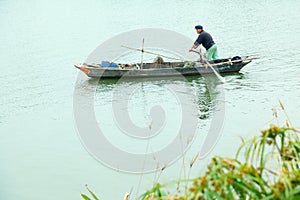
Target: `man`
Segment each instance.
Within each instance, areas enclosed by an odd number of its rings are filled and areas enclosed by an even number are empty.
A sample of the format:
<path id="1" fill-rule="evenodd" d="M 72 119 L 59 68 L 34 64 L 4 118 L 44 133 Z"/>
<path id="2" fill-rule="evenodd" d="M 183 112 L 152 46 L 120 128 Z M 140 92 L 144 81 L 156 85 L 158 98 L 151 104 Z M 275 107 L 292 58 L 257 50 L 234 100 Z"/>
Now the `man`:
<path id="1" fill-rule="evenodd" d="M 208 33 L 204 31 L 202 26 L 200 25 L 195 26 L 195 27 L 197 34 L 199 34 L 198 38 L 196 40 L 193 45 L 190 49 L 189 52 L 193 51 L 193 49 L 196 49 L 199 45 L 203 44 L 201 45 L 206 49 L 207 53 L 207 60 L 214 60 L 218 59 L 218 57 L 217 46 L 213 40 L 212 36 Z"/>

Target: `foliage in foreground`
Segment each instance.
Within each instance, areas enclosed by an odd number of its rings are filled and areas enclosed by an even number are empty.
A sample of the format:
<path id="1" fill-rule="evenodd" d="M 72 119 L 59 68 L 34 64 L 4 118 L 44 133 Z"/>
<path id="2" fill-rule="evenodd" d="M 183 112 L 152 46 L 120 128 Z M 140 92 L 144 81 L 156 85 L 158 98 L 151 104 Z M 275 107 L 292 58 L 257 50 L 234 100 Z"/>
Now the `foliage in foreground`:
<path id="1" fill-rule="evenodd" d="M 279 127 L 272 124 L 269 129 L 261 131 L 261 135 L 255 137 L 243 143 L 238 150 L 235 159 L 219 157 L 214 157 L 208 166 L 206 172 L 203 176 L 189 180 L 190 186 L 186 189 L 184 193 L 170 194 L 165 186 L 158 183 L 154 184 L 153 188 L 145 192 L 139 199 L 144 200 L 187 200 L 216 199 L 220 200 L 224 199 L 262 199 L 267 200 L 280 199 L 300 199 L 300 150 L 299 131 L 293 128 L 287 127 Z M 98 200 L 98 197 L 86 186 L 88 191 L 94 200 Z M 92 200 L 87 195 L 81 194 L 82 198 L 86 200 Z"/>
<path id="2" fill-rule="evenodd" d="M 214 157 L 208 167 L 207 171 L 203 176 L 190 180 L 191 184 L 184 194 L 174 194 L 176 195 L 167 194 L 165 188 L 156 183 L 153 188 L 142 195 L 140 199 L 144 200 L 157 199 L 187 200 L 216 199 L 269 199 L 300 199 L 300 150 L 299 131 L 293 128 L 285 127 L 280 128 L 272 124 L 269 129 L 261 131 L 261 135 L 244 142 L 238 150 L 237 154 L 235 159 L 219 157 Z"/>

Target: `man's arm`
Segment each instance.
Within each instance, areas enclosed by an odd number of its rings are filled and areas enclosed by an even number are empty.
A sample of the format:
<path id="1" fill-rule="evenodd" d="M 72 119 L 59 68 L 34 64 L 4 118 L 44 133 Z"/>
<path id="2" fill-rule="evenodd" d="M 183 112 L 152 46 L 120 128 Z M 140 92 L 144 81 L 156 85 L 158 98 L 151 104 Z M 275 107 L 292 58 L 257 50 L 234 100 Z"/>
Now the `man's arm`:
<path id="1" fill-rule="evenodd" d="M 193 51 L 193 49 L 197 49 L 197 48 L 201 43 L 202 45 L 203 35 L 204 34 L 200 34 L 197 39 L 194 43 L 192 47 L 190 48 L 189 52 Z"/>
<path id="2" fill-rule="evenodd" d="M 192 50 L 197 48 L 198 46 L 199 45 L 195 46 L 197 45 L 192 45 L 192 46 L 189 50 L 190 53 Z"/>
<path id="3" fill-rule="evenodd" d="M 202 38 L 203 38 L 201 34 L 200 34 L 197 39 L 194 43 L 193 45 L 189 50 L 190 53 L 192 50 L 197 48 L 202 42 Z"/>

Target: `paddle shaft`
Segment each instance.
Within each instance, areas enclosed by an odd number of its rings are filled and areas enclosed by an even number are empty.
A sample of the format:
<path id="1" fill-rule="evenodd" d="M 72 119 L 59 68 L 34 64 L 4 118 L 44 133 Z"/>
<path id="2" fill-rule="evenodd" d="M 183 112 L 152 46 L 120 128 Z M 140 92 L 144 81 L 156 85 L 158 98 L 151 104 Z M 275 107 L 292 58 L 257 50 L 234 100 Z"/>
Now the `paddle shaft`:
<path id="1" fill-rule="evenodd" d="M 225 79 L 221 76 L 220 75 L 212 66 L 204 57 L 204 55 L 200 52 L 198 52 L 194 50 L 191 51 L 197 53 L 200 55 L 200 59 L 204 60 L 205 63 L 209 66 L 220 81 L 220 82 L 225 83 Z"/>

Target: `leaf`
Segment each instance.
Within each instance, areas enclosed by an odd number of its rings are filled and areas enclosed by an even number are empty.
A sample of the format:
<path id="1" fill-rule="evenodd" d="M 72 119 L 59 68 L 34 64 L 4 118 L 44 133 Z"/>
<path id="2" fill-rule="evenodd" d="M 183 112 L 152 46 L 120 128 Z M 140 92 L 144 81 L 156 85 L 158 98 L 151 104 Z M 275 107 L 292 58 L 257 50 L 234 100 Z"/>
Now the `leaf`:
<path id="1" fill-rule="evenodd" d="M 84 194 L 81 194 L 81 197 L 85 200 L 91 200 L 89 197 Z"/>
<path id="2" fill-rule="evenodd" d="M 227 198 L 228 199 L 234 199 L 233 189 L 232 189 L 230 185 L 227 185 L 226 187 L 227 193 L 228 191 Z"/>
<path id="3" fill-rule="evenodd" d="M 293 190 L 293 194 L 295 195 L 296 194 L 300 194 L 300 185 L 296 186 Z"/>
<path id="4" fill-rule="evenodd" d="M 205 192 L 207 199 L 213 199 L 222 200 L 226 200 L 226 199 L 220 196 L 217 192 L 210 190 L 206 190 Z"/>
<path id="5" fill-rule="evenodd" d="M 254 188 L 248 188 L 250 187 L 246 184 L 248 183 L 238 182 L 234 182 L 234 187 L 237 187 L 243 191 L 243 190 L 247 193 L 245 194 L 251 195 L 251 196 L 250 200 L 252 198 L 256 199 L 261 199 L 260 196 L 261 198 L 261 194 L 260 191 L 259 191 Z"/>
<path id="6" fill-rule="evenodd" d="M 99 200 L 99 198 L 89 189 L 87 185 L 85 185 L 88 191 L 93 197 L 95 200 Z"/>

